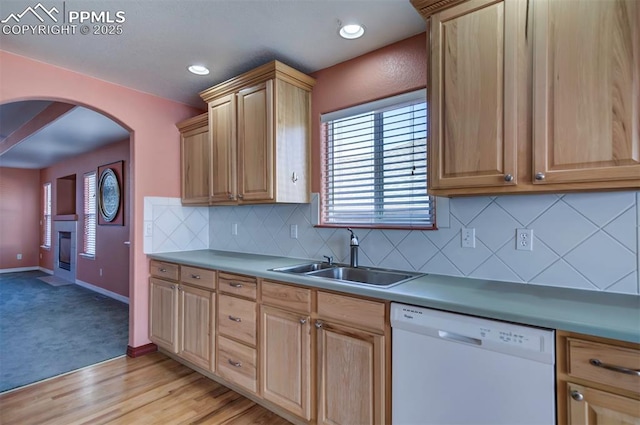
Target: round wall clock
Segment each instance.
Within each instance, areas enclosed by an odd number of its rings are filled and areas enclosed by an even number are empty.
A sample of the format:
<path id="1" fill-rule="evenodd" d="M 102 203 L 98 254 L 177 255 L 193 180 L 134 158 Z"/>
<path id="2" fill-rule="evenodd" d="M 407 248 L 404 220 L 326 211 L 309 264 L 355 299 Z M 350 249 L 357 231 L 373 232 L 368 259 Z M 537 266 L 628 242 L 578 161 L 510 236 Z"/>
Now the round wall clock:
<path id="1" fill-rule="evenodd" d="M 99 207 L 100 213 L 104 220 L 108 222 L 113 221 L 119 211 L 120 203 L 120 190 L 117 177 L 113 169 L 108 168 L 101 173 L 99 181 Z"/>

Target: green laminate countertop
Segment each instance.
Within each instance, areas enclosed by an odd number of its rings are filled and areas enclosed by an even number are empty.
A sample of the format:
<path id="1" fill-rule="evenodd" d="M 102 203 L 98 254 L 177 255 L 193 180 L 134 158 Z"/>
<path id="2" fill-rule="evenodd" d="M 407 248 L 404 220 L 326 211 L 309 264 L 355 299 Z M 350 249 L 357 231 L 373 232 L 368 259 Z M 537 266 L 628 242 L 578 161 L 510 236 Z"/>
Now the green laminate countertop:
<path id="1" fill-rule="evenodd" d="M 150 258 L 158 260 L 255 276 L 267 279 L 392 301 L 546 328 L 569 331 L 632 342 L 640 343 L 640 296 L 619 294 L 555 287 L 428 274 L 387 289 L 359 284 L 349 284 L 322 278 L 271 271 L 268 269 L 312 262 L 313 260 L 210 250 L 148 254 Z"/>

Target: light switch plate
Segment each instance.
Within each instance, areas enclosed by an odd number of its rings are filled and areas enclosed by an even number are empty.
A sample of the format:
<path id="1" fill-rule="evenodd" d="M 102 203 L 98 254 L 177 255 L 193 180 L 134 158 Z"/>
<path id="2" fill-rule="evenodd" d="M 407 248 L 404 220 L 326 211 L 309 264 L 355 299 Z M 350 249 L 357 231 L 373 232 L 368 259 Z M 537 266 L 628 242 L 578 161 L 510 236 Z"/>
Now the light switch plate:
<path id="1" fill-rule="evenodd" d="M 461 232 L 461 237 L 462 239 L 461 243 L 463 248 L 475 248 L 475 228 L 463 228 Z"/>

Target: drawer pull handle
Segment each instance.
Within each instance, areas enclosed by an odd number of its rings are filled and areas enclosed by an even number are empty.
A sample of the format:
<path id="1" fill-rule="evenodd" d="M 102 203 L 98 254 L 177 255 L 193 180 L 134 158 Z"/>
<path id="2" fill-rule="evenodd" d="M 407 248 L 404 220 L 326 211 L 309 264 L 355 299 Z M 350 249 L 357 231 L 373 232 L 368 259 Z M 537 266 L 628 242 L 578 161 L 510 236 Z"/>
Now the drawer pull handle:
<path id="1" fill-rule="evenodd" d="M 241 362 L 237 362 L 230 359 L 228 359 L 229 364 L 230 364 L 235 367 L 240 368 L 242 367 L 242 363 Z"/>
<path id="2" fill-rule="evenodd" d="M 230 282 L 229 285 L 230 286 L 234 288 L 242 288 L 242 284 L 238 283 Z"/>
<path id="3" fill-rule="evenodd" d="M 632 369 L 620 366 L 604 363 L 597 359 L 589 359 L 589 363 L 594 366 L 599 367 L 616 372 L 631 375 L 640 376 L 640 370 Z"/>
<path id="4" fill-rule="evenodd" d="M 201 279 L 200 275 L 191 274 L 191 278 L 196 279 Z"/>
<path id="5" fill-rule="evenodd" d="M 236 322 L 241 322 L 241 318 L 237 317 L 235 317 L 230 315 L 228 316 L 229 320 Z"/>
<path id="6" fill-rule="evenodd" d="M 163 273 L 167 272 L 168 271 L 164 268 L 160 268 L 159 271 Z"/>
<path id="7" fill-rule="evenodd" d="M 307 319 L 305 318 L 301 318 L 300 320 L 299 318 L 299 323 L 304 325 L 305 323 L 306 325 Z"/>

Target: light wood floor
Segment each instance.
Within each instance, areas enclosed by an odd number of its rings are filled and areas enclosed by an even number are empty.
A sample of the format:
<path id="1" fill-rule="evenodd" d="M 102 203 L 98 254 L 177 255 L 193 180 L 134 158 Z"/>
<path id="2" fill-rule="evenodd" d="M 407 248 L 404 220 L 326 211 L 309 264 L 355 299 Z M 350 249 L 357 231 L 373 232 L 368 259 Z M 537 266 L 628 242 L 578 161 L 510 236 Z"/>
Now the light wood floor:
<path id="1" fill-rule="evenodd" d="M 136 424 L 225 424 L 242 425 L 246 424 L 285 425 L 290 423 L 238 394 L 197 373 L 160 353 L 154 353 L 134 359 L 123 357 L 44 382 L 0 395 L 0 425 L 17 424 L 23 425 L 34 424 Z"/>

